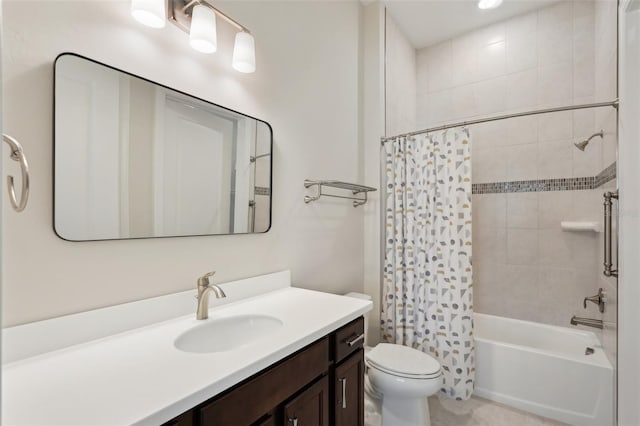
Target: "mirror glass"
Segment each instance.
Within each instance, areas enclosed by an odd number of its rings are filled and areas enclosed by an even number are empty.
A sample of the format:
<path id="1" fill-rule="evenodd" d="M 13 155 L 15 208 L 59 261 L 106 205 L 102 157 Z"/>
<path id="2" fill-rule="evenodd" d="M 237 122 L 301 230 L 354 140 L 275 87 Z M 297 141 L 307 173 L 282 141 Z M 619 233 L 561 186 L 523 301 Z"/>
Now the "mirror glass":
<path id="1" fill-rule="evenodd" d="M 271 165 L 272 131 L 268 123 L 169 88 L 80 56 L 67 53 L 59 56 L 55 63 L 54 229 L 61 238 L 73 241 L 267 232 L 271 222 Z"/>

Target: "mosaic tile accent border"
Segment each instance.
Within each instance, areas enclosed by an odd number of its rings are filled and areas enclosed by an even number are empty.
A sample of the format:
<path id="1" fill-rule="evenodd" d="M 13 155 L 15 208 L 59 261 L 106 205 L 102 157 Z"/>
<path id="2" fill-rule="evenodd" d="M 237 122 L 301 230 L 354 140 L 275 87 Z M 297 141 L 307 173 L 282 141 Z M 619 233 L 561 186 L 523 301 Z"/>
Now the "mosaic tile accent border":
<path id="1" fill-rule="evenodd" d="M 269 196 L 271 195 L 271 191 L 269 187 L 261 187 L 257 186 L 255 187 L 254 188 L 254 194 L 257 195 Z"/>
<path id="2" fill-rule="evenodd" d="M 472 194 L 505 193 L 534 192 L 561 191 L 584 190 L 595 189 L 603 185 L 616 177 L 616 163 L 614 162 L 600 173 L 596 176 L 589 177 L 567 178 L 531 180 L 472 184 Z"/>

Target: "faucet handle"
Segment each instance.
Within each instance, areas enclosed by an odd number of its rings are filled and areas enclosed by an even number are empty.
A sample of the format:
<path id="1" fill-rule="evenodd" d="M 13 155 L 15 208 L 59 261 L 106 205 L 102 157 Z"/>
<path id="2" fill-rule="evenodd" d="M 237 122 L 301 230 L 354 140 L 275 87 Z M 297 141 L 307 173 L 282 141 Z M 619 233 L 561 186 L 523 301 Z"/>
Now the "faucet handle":
<path id="1" fill-rule="evenodd" d="M 206 286 L 211 284 L 210 277 L 214 276 L 216 272 L 217 271 L 213 271 L 205 274 L 197 279 L 198 286 Z"/>
<path id="2" fill-rule="evenodd" d="M 599 306 L 599 310 L 602 314 L 603 313 L 605 309 L 606 296 L 602 288 L 599 288 L 598 292 L 599 293 L 595 295 L 590 297 L 585 297 L 583 301 L 583 306 L 585 310 L 587 307 L 587 301 L 589 301 Z"/>

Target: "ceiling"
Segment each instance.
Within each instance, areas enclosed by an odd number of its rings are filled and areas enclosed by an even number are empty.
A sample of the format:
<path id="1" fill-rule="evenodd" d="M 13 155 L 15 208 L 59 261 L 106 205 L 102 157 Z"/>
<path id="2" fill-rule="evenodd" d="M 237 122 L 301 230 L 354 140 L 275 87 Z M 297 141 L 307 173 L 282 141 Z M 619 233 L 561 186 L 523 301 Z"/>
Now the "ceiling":
<path id="1" fill-rule="evenodd" d="M 559 0 L 505 0 L 501 6 L 495 9 L 482 10 L 477 7 L 477 0 L 381 0 L 389 13 L 415 48 L 419 49 L 479 28 L 514 16 L 545 7 Z"/>

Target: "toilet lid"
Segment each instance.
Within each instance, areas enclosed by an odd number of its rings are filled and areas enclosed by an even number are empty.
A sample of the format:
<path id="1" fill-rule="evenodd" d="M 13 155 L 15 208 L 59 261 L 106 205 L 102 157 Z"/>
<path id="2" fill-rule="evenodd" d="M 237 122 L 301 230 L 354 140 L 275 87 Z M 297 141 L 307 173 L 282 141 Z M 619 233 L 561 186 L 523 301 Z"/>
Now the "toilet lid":
<path id="1" fill-rule="evenodd" d="M 398 376 L 413 378 L 431 378 L 439 376 L 441 372 L 439 362 L 431 356 L 420 351 L 409 347 L 396 344 L 381 343 L 371 350 L 366 356 L 367 361 L 370 367 Z"/>

